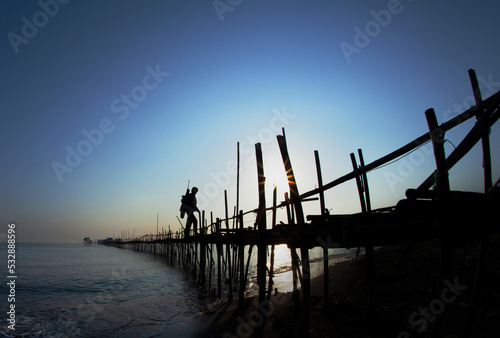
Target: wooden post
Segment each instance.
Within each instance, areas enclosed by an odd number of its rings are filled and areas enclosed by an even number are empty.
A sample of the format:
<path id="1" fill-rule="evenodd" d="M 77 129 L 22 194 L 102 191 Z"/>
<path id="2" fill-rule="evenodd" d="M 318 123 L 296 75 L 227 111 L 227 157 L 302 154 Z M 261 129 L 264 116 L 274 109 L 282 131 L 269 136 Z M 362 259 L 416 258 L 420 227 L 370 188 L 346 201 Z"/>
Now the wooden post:
<path id="1" fill-rule="evenodd" d="M 292 294 L 292 298 L 295 302 L 299 300 L 299 294 L 297 282 L 298 279 L 299 267 L 296 251 L 296 247 L 295 246 L 291 246 L 290 248 L 290 252 L 292 264 L 292 273 L 293 279 L 292 283 L 293 289 Z"/>
<path id="2" fill-rule="evenodd" d="M 367 211 L 371 211 L 371 203 L 370 199 L 368 183 L 367 176 L 367 172 L 363 171 L 362 177 L 364 192 L 365 202 L 367 210 Z M 358 154 L 360 162 L 360 168 L 364 168 L 365 165 L 363 156 L 362 151 L 361 149 L 358 149 Z"/>
<path id="3" fill-rule="evenodd" d="M 289 245 L 292 267 L 292 278 L 293 292 L 292 290 L 293 300 L 298 299 L 298 295 L 297 282 L 298 274 L 297 276 L 298 265 L 297 261 L 295 259 L 294 253 L 296 249 L 295 246 L 291 246 Z M 291 202 L 288 196 L 287 192 L 284 193 L 284 198 L 286 202 L 286 208 L 288 224 L 289 226 L 293 224 L 294 224 L 294 222 L 292 218 L 290 208 Z"/>
<path id="4" fill-rule="evenodd" d="M 209 254 L 209 263 L 208 274 L 209 272 L 208 281 L 208 287 L 209 295 L 211 295 L 211 287 L 212 277 L 213 259 L 213 248 L 212 243 L 208 243 L 207 247 Z"/>
<path id="5" fill-rule="evenodd" d="M 320 162 L 319 153 L 316 149 L 314 152 L 316 164 L 318 182 L 318 186 L 320 189 L 323 185 L 321 169 Z M 325 213 L 325 204 L 324 193 L 322 190 L 319 195 L 320 199 L 320 203 L 321 213 L 324 217 Z"/>
<path id="6" fill-rule="evenodd" d="M 266 273 L 267 251 L 267 245 L 263 242 L 265 235 L 267 226 L 266 221 L 266 212 L 265 189 L 265 180 L 262 154 L 261 143 L 255 144 L 257 165 L 258 181 L 258 185 L 259 207 L 257 217 L 257 224 L 259 237 L 258 250 L 257 282 L 259 286 L 259 303 L 265 300 Z"/>
<path id="7" fill-rule="evenodd" d="M 436 169 L 437 179 L 436 184 L 439 197 L 442 200 L 446 199 L 448 194 L 450 190 L 448 174 L 448 170 L 446 162 L 446 158 L 444 148 L 444 144 L 445 140 L 444 135 L 445 133 L 443 129 L 439 127 L 435 114 L 434 109 L 430 108 L 425 113 L 429 129 L 433 147 L 437 170 Z"/>
<path id="8" fill-rule="evenodd" d="M 426 110 L 425 114 L 427 121 L 433 146 L 436 165 L 436 184 L 438 196 L 438 201 L 442 202 L 447 200 L 450 190 L 444 145 L 445 140 L 443 129 L 439 127 L 433 108 Z M 444 281 L 450 279 L 452 260 L 452 249 L 450 241 L 447 222 L 444 219 L 441 223 L 441 263 L 439 279 L 436 290 L 436 294 L 438 297 L 445 286 Z M 434 324 L 433 334 L 437 336 L 441 334 L 443 322 L 443 316 L 438 316 Z"/>
<path id="9" fill-rule="evenodd" d="M 273 204 L 272 223 L 272 228 L 274 229 L 276 225 L 277 221 L 277 187 L 275 184 L 273 187 Z"/>
<path id="10" fill-rule="evenodd" d="M 287 149 L 286 140 L 284 135 L 277 135 L 277 138 L 288 180 L 291 197 L 291 200 L 295 209 L 295 213 L 297 217 L 297 222 L 300 236 L 301 248 L 302 270 L 302 282 L 304 321 L 304 335 L 309 335 L 309 322 L 311 285 L 310 282 L 310 263 L 308 247 L 311 243 L 305 224 L 305 219 L 301 203 L 301 200 L 291 163 Z"/>
<path id="11" fill-rule="evenodd" d="M 277 138 L 281 153 L 284 165 L 288 180 L 290 191 L 290 197 L 294 207 L 295 207 L 295 213 L 297 217 L 297 223 L 303 226 L 305 219 L 301 203 L 301 199 L 298 190 L 287 148 L 285 136 L 277 135 Z"/>
<path id="12" fill-rule="evenodd" d="M 324 288 L 323 292 L 324 296 L 324 303 L 325 307 L 328 303 L 329 291 L 329 268 L 328 247 L 323 247 L 323 263 L 324 277 L 323 275 L 324 281 Z M 316 164 L 318 182 L 318 186 L 320 189 L 323 185 L 321 169 L 320 162 L 319 153 L 316 149 L 314 152 Z M 319 195 L 320 201 L 321 215 L 323 216 L 323 220 L 325 220 L 326 213 L 324 193 L 322 190 Z M 327 241 L 322 243 L 329 243 Z"/>
<path id="13" fill-rule="evenodd" d="M 201 237 L 200 238 L 200 284 L 205 287 L 206 279 L 205 273 L 206 267 L 206 245 L 204 240 L 205 238 L 205 212 L 203 209 L 202 214 L 202 216 L 200 222 L 200 233 Z"/>
<path id="14" fill-rule="evenodd" d="M 492 186 L 492 179 L 491 158 L 491 154 L 489 138 L 489 133 L 484 133 L 482 137 L 483 157 L 484 179 L 484 186 L 485 194 Z M 483 103 L 481 92 L 478 83 L 475 71 L 473 69 L 469 69 L 469 75 L 474 95 L 476 106 L 478 107 Z M 476 116 L 478 120 L 481 116 Z"/>
<path id="15" fill-rule="evenodd" d="M 235 245 L 233 245 L 232 262 L 232 277 L 235 282 L 238 278 L 238 273 L 239 271 L 237 262 L 239 262 L 238 256 L 239 250 L 236 249 L 238 248 L 240 244 L 241 238 L 237 237 L 237 241 Z M 238 219 L 238 213 L 236 207 L 234 207 L 233 214 L 233 230 L 237 229 Z M 237 232 L 234 232 L 235 236 L 237 236 Z"/>
<path id="16" fill-rule="evenodd" d="M 289 225 L 295 224 L 294 223 L 294 221 L 291 210 L 291 202 L 290 200 L 287 192 L 284 193 L 284 198 L 286 202 L 286 206 L 287 220 Z"/>
<path id="17" fill-rule="evenodd" d="M 210 215 L 210 220 L 211 218 L 210 225 L 210 230 L 211 234 L 214 234 L 215 233 L 214 228 L 215 228 L 215 224 L 213 220 L 213 213 L 211 210 Z"/>
<path id="18" fill-rule="evenodd" d="M 273 244 L 272 243 L 271 248 L 270 264 L 269 271 L 268 296 L 268 299 L 270 299 L 273 287 L 274 267 L 274 255 L 275 245 Z M 278 186 L 274 185 L 273 190 L 273 206 L 272 213 L 272 229 L 274 229 L 276 225 L 276 217 L 277 195 L 277 187 Z"/>
<path id="19" fill-rule="evenodd" d="M 226 259 L 227 263 L 228 285 L 228 300 L 231 301 L 233 300 L 232 279 L 231 270 L 231 259 L 230 244 L 226 242 Z M 227 190 L 224 190 L 225 206 L 225 210 L 226 216 L 225 221 L 226 225 L 226 229 L 229 230 L 228 213 L 228 205 L 227 194 Z"/>
<path id="20" fill-rule="evenodd" d="M 210 252 L 209 271 L 209 279 L 208 286 L 209 294 L 211 294 L 211 293 L 212 271 L 214 263 L 213 250 L 213 242 L 210 242 L 207 247 L 209 248 Z M 212 236 L 214 233 L 214 229 L 213 214 L 214 213 L 210 212 L 210 219 L 211 217 L 210 224 L 210 230 Z M 207 227 L 207 231 L 208 233 L 208 229 Z"/>
<path id="21" fill-rule="evenodd" d="M 196 274 L 197 268 L 196 268 L 198 252 L 198 243 L 196 239 L 195 239 L 196 234 L 195 234 L 192 239 L 193 246 L 193 277 L 196 281 Z M 190 247 L 191 249 L 191 244 Z M 191 239 L 190 240 L 191 242 Z"/>
<path id="22" fill-rule="evenodd" d="M 357 185 L 360 202 L 361 206 L 362 212 L 366 212 L 367 211 L 365 199 L 364 194 L 363 184 L 361 179 L 359 175 L 358 174 L 355 178 L 355 180 Z M 359 169 L 354 153 L 351 153 L 350 156 L 353 168 L 353 172 Z"/>
<path id="23" fill-rule="evenodd" d="M 240 160 L 239 141 L 237 144 L 237 180 L 236 184 L 237 188 L 236 193 L 236 211 L 239 212 L 239 188 L 240 170 Z M 242 223 L 240 226 L 241 230 L 243 227 Z M 242 217 L 241 220 L 239 221 L 242 221 Z"/>
<path id="24" fill-rule="evenodd" d="M 365 243 L 365 268 L 364 275 L 365 273 L 364 284 L 364 302 L 368 309 L 371 311 L 375 309 L 374 293 L 375 283 L 375 271 L 374 250 L 374 246 L 370 243 Z M 366 170 L 361 175 L 356 177 L 356 182 L 358 187 L 358 191 L 361 203 L 361 207 L 363 212 L 371 211 L 371 205 L 369 197 Z M 358 149 L 358 153 L 360 160 L 360 166 L 358 167 L 354 154 L 351 152 L 351 159 L 354 170 L 364 168 L 364 161 L 361 149 Z"/>
<path id="25" fill-rule="evenodd" d="M 244 259 L 243 260 L 244 253 L 244 245 L 240 244 L 238 248 L 238 264 L 235 260 L 235 267 L 239 266 L 240 270 L 239 283 L 240 287 L 239 294 L 239 301 L 240 309 L 244 305 L 244 292 L 245 284 L 241 283 L 245 281 L 243 279 Z M 237 166 L 236 189 L 236 205 L 235 210 L 237 214 L 239 211 L 239 191 L 240 169 L 240 145 L 237 141 Z M 240 223 L 240 229 L 244 228 L 243 227 L 242 220 L 243 217 L 241 212 L 241 216 L 237 218 Z M 238 227 L 238 222 L 236 222 L 236 227 Z"/>
<path id="26" fill-rule="evenodd" d="M 220 220 L 221 219 L 217 218 L 216 223 L 216 233 L 217 239 L 216 243 L 217 253 L 217 271 L 218 279 L 217 283 L 218 297 L 222 297 L 222 292 L 221 277 L 222 279 L 221 272 L 221 262 L 222 248 L 220 234 L 221 236 L 220 227 Z"/>
<path id="27" fill-rule="evenodd" d="M 246 282 L 244 274 L 244 245 L 242 242 L 239 246 L 239 273 L 240 277 L 239 282 L 239 296 L 238 300 L 240 309 L 243 309 L 244 305 L 244 294 L 246 286 Z M 239 218 L 239 227 L 241 231 L 243 228 L 243 211 L 240 211 Z"/>
<path id="28" fill-rule="evenodd" d="M 470 308 L 463 335 L 464 338 L 469 337 L 472 331 L 472 330 L 477 309 L 477 300 L 481 290 L 483 276 L 484 264 L 486 256 L 488 241 L 488 236 L 484 235 L 481 239 L 479 247 L 479 252 L 478 259 L 470 304 Z M 483 158 L 484 178 L 484 190 L 486 194 L 492 188 L 491 154 L 489 139 L 489 133 L 484 133 L 482 137 Z M 483 101 L 482 98 L 475 71 L 473 69 L 469 69 L 469 75 L 477 107 L 479 107 Z M 481 116 L 476 116 L 478 120 Z"/>

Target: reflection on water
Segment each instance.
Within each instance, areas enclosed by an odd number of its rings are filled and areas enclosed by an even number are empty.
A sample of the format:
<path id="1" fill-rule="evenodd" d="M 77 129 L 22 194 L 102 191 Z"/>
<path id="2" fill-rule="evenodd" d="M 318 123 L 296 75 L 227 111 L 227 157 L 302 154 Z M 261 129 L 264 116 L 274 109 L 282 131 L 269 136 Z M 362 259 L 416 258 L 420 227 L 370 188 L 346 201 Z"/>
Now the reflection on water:
<path id="1" fill-rule="evenodd" d="M 277 289 L 280 292 L 288 292 L 293 291 L 293 275 L 291 267 L 291 258 L 290 249 L 284 244 L 275 246 L 273 289 Z M 309 250 L 310 266 L 311 277 L 314 277 L 323 274 L 323 249 L 319 247 Z M 350 259 L 354 257 L 357 249 L 328 249 L 329 261 L 329 265 Z M 252 272 L 248 287 L 247 295 L 256 295 L 258 292 L 258 286 L 256 282 L 256 274 L 257 250 L 252 250 L 251 267 L 248 271 Z M 270 266 L 270 248 L 269 246 L 268 259 L 268 266 Z M 297 254 L 300 260 L 300 249 L 298 249 Z"/>

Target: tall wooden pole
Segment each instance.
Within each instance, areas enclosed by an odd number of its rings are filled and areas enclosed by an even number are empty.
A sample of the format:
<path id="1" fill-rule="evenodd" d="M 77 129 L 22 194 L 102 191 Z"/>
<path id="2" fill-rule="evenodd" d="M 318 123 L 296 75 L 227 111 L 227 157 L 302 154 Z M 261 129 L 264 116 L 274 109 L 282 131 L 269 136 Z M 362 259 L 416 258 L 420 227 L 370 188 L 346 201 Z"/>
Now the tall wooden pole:
<path id="1" fill-rule="evenodd" d="M 364 302 L 369 310 L 374 310 L 375 304 L 374 300 L 375 272 L 374 247 L 372 243 L 365 243 L 365 259 L 364 282 Z M 366 212 L 371 210 L 371 205 L 369 200 L 369 196 L 367 192 L 367 181 L 366 172 L 362 171 L 362 175 L 356 176 L 356 180 L 361 206 L 362 212 Z M 364 161 L 361 149 L 358 149 L 358 153 L 360 158 L 360 167 L 358 167 L 357 162 L 353 153 L 350 154 L 353 167 L 353 170 L 363 169 L 364 165 Z"/>
<path id="2" fill-rule="evenodd" d="M 221 237 L 220 239 L 221 233 L 220 229 L 221 227 L 221 223 L 219 218 L 217 218 L 216 221 L 216 232 L 217 240 L 216 244 L 217 254 L 217 271 L 218 279 L 217 283 L 218 297 L 222 297 L 222 289 L 221 280 L 222 276 L 221 261 L 221 257 L 223 253 L 222 250 Z"/>
<path id="3" fill-rule="evenodd" d="M 436 184 L 438 196 L 438 200 L 441 204 L 448 199 L 450 188 L 444 146 L 445 139 L 444 136 L 445 132 L 439 127 L 435 114 L 434 109 L 430 108 L 425 112 L 434 151 L 434 155 L 436 164 Z M 452 249 L 449 237 L 448 225 L 446 220 L 442 220 L 440 225 L 441 227 L 441 262 L 439 279 L 436 291 L 436 296 L 440 296 L 440 292 L 446 287 L 444 281 L 450 279 L 452 260 Z M 443 323 L 443 315 L 437 317 L 434 324 L 433 333 L 436 337 L 441 334 Z"/>
<path id="4" fill-rule="evenodd" d="M 323 292 L 324 296 L 324 302 L 325 306 L 328 302 L 329 292 L 329 268 L 328 247 L 323 246 L 323 266 L 324 274 L 323 278 L 324 288 Z M 318 182 L 318 186 L 320 189 L 323 185 L 319 153 L 316 149 L 314 152 L 316 164 Z M 326 215 L 326 211 L 324 193 L 322 190 L 319 195 L 320 199 L 320 203 L 321 213 L 324 219 Z M 328 239 L 327 241 L 322 243 L 328 243 Z"/>
<path id="5" fill-rule="evenodd" d="M 240 277 L 239 282 L 239 296 L 238 300 L 240 309 L 243 309 L 244 305 L 244 293 L 246 286 L 246 281 L 244 273 L 244 246 L 242 242 L 239 246 L 239 268 L 240 272 L 239 273 Z M 243 229 L 243 211 L 240 211 L 239 218 L 240 229 Z"/>
<path id="6" fill-rule="evenodd" d="M 463 337 L 469 337 L 472 331 L 477 310 L 477 301 L 480 293 L 483 280 L 483 273 L 488 243 L 488 236 L 486 235 L 481 238 L 479 249 L 478 262 L 476 268 L 475 278 L 473 288 L 469 312 L 464 331 Z M 486 194 L 492 188 L 491 155 L 489 137 L 489 133 L 484 133 L 482 137 L 483 158 L 484 178 L 484 190 Z M 469 69 L 469 75 L 477 107 L 479 107 L 483 101 L 482 98 L 475 71 L 473 69 Z M 481 116 L 477 116 L 478 120 Z"/>
<path id="7" fill-rule="evenodd" d="M 297 186 L 295 178 L 289 156 L 286 143 L 286 139 L 282 135 L 277 135 L 277 138 L 281 153 L 286 173 L 288 180 L 290 192 L 290 198 L 293 205 L 295 209 L 295 213 L 297 217 L 297 223 L 300 225 L 304 225 L 305 221 L 300 195 Z"/>
<path id="8" fill-rule="evenodd" d="M 237 142 L 237 171 L 236 194 L 236 212 L 239 213 L 239 189 L 240 171 L 240 155 L 239 142 Z"/>
<path id="9" fill-rule="evenodd" d="M 309 335 L 309 322 L 311 285 L 310 280 L 310 266 L 309 251 L 310 239 L 305 224 L 305 219 L 302 207 L 300 195 L 297 186 L 286 144 L 286 140 L 284 135 L 277 135 L 277 139 L 280 149 L 284 165 L 288 180 L 291 197 L 291 200 L 295 209 L 295 213 L 297 217 L 297 223 L 300 236 L 299 240 L 301 244 L 302 274 L 302 281 L 304 326 L 304 330 L 303 334 Z"/>
<path id="10" fill-rule="evenodd" d="M 265 180 L 261 145 L 262 144 L 258 143 L 255 146 L 257 163 L 258 183 L 259 207 L 257 217 L 257 224 L 259 236 L 258 253 L 257 280 L 259 287 L 259 303 L 265 300 L 266 269 L 267 255 L 267 246 L 264 242 L 263 243 L 267 226 L 266 223 L 266 216 L 265 185 Z"/>
<path id="11" fill-rule="evenodd" d="M 371 211 L 371 204 L 369 192 L 369 188 L 368 184 L 367 175 L 366 171 L 363 171 L 362 177 L 363 183 L 364 192 L 365 200 L 367 211 Z M 363 156 L 362 151 L 361 149 L 358 149 L 358 154 L 360 162 L 360 168 L 364 168 L 365 165 Z"/>
<path id="12" fill-rule="evenodd" d="M 203 209 L 200 224 L 200 276 L 200 284 L 205 287 L 206 279 L 205 271 L 206 269 L 206 249 L 207 251 L 205 240 L 204 242 L 205 228 L 205 212 Z"/>
<path id="13" fill-rule="evenodd" d="M 232 276 L 231 257 L 231 253 L 230 244 L 226 243 L 226 259 L 227 263 L 228 285 L 229 290 L 228 295 L 228 300 L 231 301 L 233 300 Z M 228 207 L 227 190 L 224 190 L 225 205 L 226 221 L 225 219 L 226 225 L 226 229 L 229 230 L 228 209 Z"/>
<path id="14" fill-rule="evenodd" d="M 491 154 L 489 138 L 489 133 L 484 133 L 482 137 L 483 159 L 484 177 L 484 181 L 485 193 L 492 187 L 492 179 L 491 158 Z M 472 68 L 468 71 L 473 91 L 476 104 L 476 107 L 479 107 L 483 102 L 481 93 L 475 71 Z M 476 116 L 478 120 L 481 116 Z"/>
<path id="15" fill-rule="evenodd" d="M 365 199 L 363 189 L 363 185 L 361 177 L 358 174 L 355 178 L 355 180 L 357 185 L 360 202 L 361 206 L 362 212 L 366 212 L 367 211 Z M 359 169 L 354 153 L 351 153 L 350 156 L 354 172 L 355 171 Z"/>

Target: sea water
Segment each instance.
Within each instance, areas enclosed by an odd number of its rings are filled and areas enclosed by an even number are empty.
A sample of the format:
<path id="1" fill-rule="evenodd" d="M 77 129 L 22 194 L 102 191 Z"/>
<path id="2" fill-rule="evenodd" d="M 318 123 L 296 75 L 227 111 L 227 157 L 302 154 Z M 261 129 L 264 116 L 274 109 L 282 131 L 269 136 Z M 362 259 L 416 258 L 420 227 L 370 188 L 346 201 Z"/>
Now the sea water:
<path id="1" fill-rule="evenodd" d="M 201 314 L 208 302 L 183 271 L 169 266 L 161 256 L 99 245 L 27 243 L 16 243 L 16 274 L 14 294 L 15 303 L 9 301 L 10 290 L 7 266 L 7 243 L 0 243 L 0 252 L 5 258 L 0 278 L 4 279 L 0 287 L 0 321 L 0 336 L 55 337 L 152 337 L 166 334 L 170 325 L 180 322 Z M 8 313 L 11 304 L 15 304 L 15 330 L 9 329 Z"/>
<path id="2" fill-rule="evenodd" d="M 100 245 L 31 243 L 16 243 L 14 302 L 8 302 L 12 295 L 7 264 L 3 264 L 0 277 L 4 281 L 0 286 L 0 336 L 49 337 L 147 337 L 168 336 L 175 331 L 175 325 L 202 314 L 214 300 L 207 292 L 196 287 L 196 281 L 189 277 L 184 270 L 170 266 L 164 256 Z M 274 278 L 273 288 L 283 293 L 293 290 L 290 251 L 285 244 L 275 247 Z M 258 291 L 255 274 L 257 249 L 250 251 L 247 245 L 246 259 L 250 253 L 250 265 L 246 295 L 255 295 Z M 310 251 L 311 276 L 322 273 L 323 252 L 320 247 Z M 334 249 L 329 252 L 335 262 L 351 258 L 354 254 L 354 250 Z M 11 304 L 15 304 L 15 331 L 8 321 Z M 3 242 L 0 246 L 0 255 L 4 256 L 7 263 L 7 244 Z M 215 287 L 216 271 L 214 267 L 212 287 Z M 223 286 L 227 293 L 227 284 Z"/>

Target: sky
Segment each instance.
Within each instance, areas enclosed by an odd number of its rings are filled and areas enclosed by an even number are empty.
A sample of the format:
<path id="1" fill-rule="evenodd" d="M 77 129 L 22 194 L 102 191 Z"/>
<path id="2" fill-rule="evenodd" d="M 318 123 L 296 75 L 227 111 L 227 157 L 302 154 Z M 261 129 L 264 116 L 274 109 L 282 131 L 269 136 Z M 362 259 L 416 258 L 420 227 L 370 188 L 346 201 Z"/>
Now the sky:
<path id="1" fill-rule="evenodd" d="M 415 0 L 387 1 L 305 0 L 127 1 L 9 0 L 0 2 L 0 68 L 1 146 L 0 237 L 5 238 L 9 223 L 15 223 L 18 242 L 81 242 L 84 237 L 97 238 L 138 236 L 168 229 L 179 230 L 179 202 L 187 187 L 199 187 L 198 204 L 208 218 L 224 218 L 224 190 L 227 194 L 230 215 L 236 204 L 236 174 L 237 144 L 240 150 L 239 210 L 248 211 L 258 207 L 258 193 L 255 143 L 262 144 L 267 204 L 271 205 L 273 184 L 277 186 L 279 202 L 288 189 L 285 173 L 276 137 L 284 131 L 300 194 L 318 187 L 314 151 L 319 151 L 323 182 L 327 183 L 353 170 L 349 154 L 361 148 L 367 164 L 402 146 L 428 131 L 424 111 L 434 107 L 439 124 L 450 119 L 474 104 L 467 69 L 475 69 L 484 99 L 500 90 L 498 1 L 433 1 Z M 367 174 L 373 208 L 394 205 L 408 188 L 415 188 L 436 168 L 430 143 L 392 164 Z M 450 173 L 451 189 L 483 192 L 481 146 L 477 146 Z M 326 192 L 326 205 L 331 213 L 352 213 L 361 211 L 355 183 L 351 180 Z M 445 149 L 448 155 L 473 125 L 472 119 L 446 134 Z M 494 181 L 500 176 L 499 127 L 490 130 Z M 304 202 L 305 214 L 320 214 L 319 202 Z M 254 226 L 255 214 L 245 215 L 245 226 Z M 278 219 L 286 222 L 283 209 L 279 210 Z"/>

